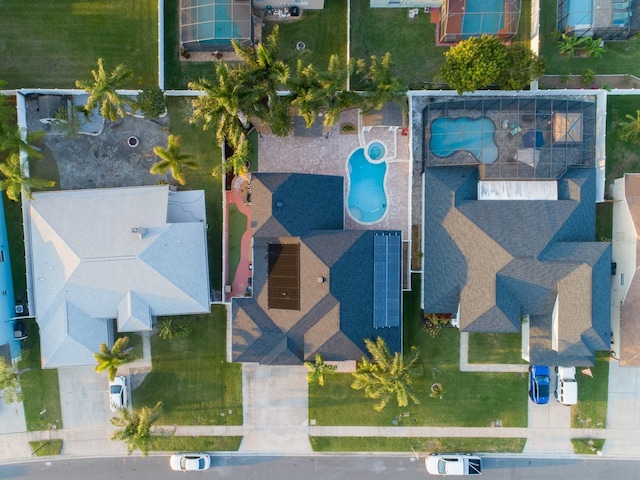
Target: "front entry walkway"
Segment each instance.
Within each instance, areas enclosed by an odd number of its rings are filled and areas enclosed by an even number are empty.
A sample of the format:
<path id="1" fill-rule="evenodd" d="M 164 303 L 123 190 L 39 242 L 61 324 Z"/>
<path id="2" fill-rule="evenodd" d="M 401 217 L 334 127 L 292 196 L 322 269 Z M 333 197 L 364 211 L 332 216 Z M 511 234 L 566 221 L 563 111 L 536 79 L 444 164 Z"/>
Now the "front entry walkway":
<path id="1" fill-rule="evenodd" d="M 303 366 L 267 366 L 243 363 L 243 407 L 244 417 L 243 422 L 244 436 L 239 452 L 292 453 L 313 453 L 309 440 L 308 421 L 308 394 L 307 369 Z"/>

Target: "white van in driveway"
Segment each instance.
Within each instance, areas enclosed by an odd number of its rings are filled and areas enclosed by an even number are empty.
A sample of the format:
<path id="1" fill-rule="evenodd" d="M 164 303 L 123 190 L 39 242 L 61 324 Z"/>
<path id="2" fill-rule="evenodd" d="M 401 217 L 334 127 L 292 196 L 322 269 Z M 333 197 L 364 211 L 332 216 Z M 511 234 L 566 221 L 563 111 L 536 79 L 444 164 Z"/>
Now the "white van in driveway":
<path id="1" fill-rule="evenodd" d="M 555 367 L 556 377 L 556 389 L 554 393 L 556 400 L 560 403 L 566 405 L 573 405 L 577 403 L 578 397 L 578 388 L 575 376 L 576 371 L 575 367 Z"/>

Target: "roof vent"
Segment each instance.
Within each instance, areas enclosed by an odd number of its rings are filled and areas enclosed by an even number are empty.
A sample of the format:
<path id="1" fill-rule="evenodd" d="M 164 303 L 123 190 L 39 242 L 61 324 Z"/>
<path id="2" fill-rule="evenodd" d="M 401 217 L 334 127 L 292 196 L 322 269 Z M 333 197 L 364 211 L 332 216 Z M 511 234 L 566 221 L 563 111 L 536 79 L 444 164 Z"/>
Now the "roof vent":
<path id="1" fill-rule="evenodd" d="M 282 201 L 277 201 L 276 203 L 276 207 L 281 208 L 285 205 L 284 204 Z"/>
<path id="2" fill-rule="evenodd" d="M 324 277 L 320 276 L 318 277 L 317 278 L 317 282 L 319 283 L 323 283 L 327 280 Z"/>
<path id="3" fill-rule="evenodd" d="M 142 227 L 132 227 L 130 232 L 138 236 L 139 239 L 142 239 L 144 236 L 146 232 L 146 228 Z"/>

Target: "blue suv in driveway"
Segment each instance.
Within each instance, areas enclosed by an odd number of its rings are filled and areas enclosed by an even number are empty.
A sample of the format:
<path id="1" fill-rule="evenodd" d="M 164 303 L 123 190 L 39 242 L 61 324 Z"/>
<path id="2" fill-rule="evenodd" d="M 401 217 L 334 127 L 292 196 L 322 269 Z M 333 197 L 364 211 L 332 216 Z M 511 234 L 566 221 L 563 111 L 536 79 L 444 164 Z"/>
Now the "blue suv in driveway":
<path id="1" fill-rule="evenodd" d="M 529 367 L 529 395 L 534 403 L 539 404 L 547 404 L 549 399 L 550 385 L 549 368 L 546 366 L 534 366 Z"/>

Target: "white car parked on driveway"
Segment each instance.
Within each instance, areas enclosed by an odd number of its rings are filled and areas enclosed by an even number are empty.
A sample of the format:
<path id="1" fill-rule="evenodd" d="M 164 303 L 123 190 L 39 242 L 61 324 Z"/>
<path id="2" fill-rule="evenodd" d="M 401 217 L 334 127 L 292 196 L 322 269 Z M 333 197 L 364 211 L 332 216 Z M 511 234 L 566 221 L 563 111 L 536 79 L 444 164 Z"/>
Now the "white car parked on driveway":
<path id="1" fill-rule="evenodd" d="M 114 413 L 123 408 L 127 408 L 129 404 L 129 394 L 127 386 L 126 378 L 122 376 L 116 376 L 113 381 L 109 381 L 109 394 L 110 408 Z"/>
<path id="2" fill-rule="evenodd" d="M 458 453 L 432 453 L 425 459 L 425 466 L 429 474 L 434 475 L 481 475 L 482 469 L 482 461 L 480 457 L 468 453 L 464 454 Z"/>

